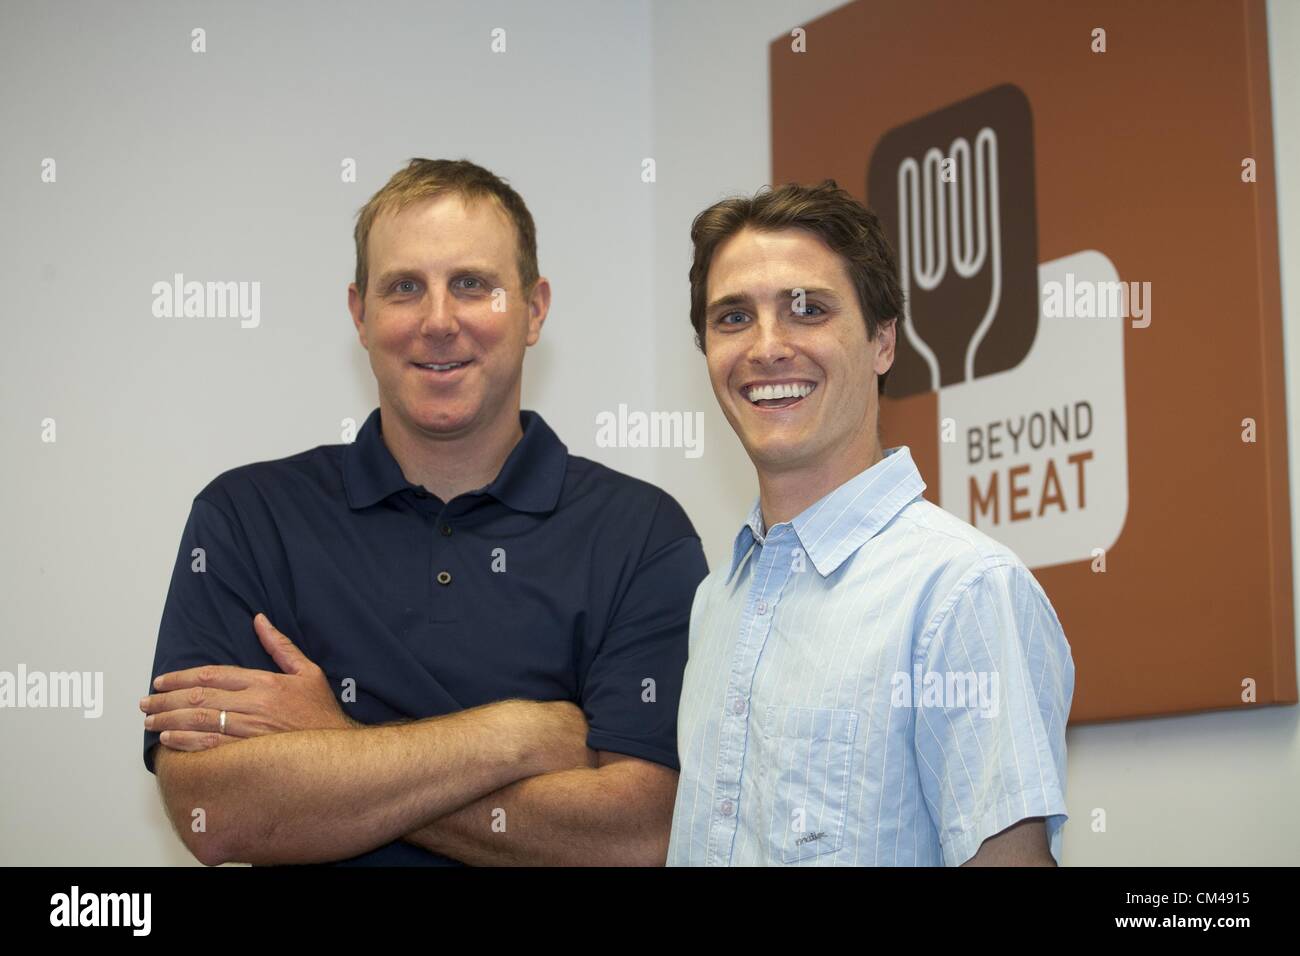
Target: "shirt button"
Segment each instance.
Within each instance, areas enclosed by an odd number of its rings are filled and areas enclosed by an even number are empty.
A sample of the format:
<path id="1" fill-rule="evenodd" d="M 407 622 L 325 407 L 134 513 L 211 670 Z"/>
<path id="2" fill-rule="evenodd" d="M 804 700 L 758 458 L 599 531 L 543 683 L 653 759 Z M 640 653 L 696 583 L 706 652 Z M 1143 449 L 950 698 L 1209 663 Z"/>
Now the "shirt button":
<path id="1" fill-rule="evenodd" d="M 732 801 L 728 799 L 723 801 L 720 807 L 721 812 L 723 816 L 727 817 L 731 816 L 734 810 L 734 805 Z"/>
<path id="2" fill-rule="evenodd" d="M 745 701 L 741 699 L 738 699 L 734 701 L 732 709 L 735 714 L 739 715 L 744 714 L 746 707 Z"/>
<path id="3" fill-rule="evenodd" d="M 448 585 L 451 581 L 451 574 L 447 571 L 444 570 L 439 572 L 436 579 L 440 585 Z"/>
<path id="4" fill-rule="evenodd" d="M 768 607 L 767 602 L 760 600 L 757 604 L 756 608 L 758 615 L 763 615 L 767 613 Z"/>
<path id="5" fill-rule="evenodd" d="M 450 525 L 444 524 L 441 528 L 441 534 L 444 536 L 452 536 L 452 529 Z"/>

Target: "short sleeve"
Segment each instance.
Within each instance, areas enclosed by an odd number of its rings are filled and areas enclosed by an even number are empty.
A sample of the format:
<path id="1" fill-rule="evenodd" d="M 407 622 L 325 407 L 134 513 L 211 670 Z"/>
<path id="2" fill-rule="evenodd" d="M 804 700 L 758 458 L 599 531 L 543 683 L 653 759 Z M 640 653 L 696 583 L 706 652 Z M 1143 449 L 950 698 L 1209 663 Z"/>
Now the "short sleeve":
<path id="1" fill-rule="evenodd" d="M 251 622 L 256 613 L 269 610 L 267 596 L 249 544 L 240 527 L 217 506 L 203 498 L 195 498 L 184 529 L 162 616 L 148 692 L 153 693 L 152 682 L 159 674 L 206 664 L 224 664 L 275 671 L 277 667 L 262 647 Z M 152 752 L 160 737 L 157 731 L 144 731 L 144 757 L 146 768 L 154 772 Z"/>
<path id="2" fill-rule="evenodd" d="M 1061 863 L 1061 829 L 1067 817 L 1064 795 L 1066 772 L 1065 728 L 1074 688 L 1074 667 L 1070 650 L 1056 615 L 1042 589 L 1023 564 L 986 563 L 965 576 L 937 614 L 934 629 L 919 642 L 913 662 L 913 686 L 916 703 L 915 748 L 925 801 L 938 833 L 944 863 L 953 867 L 971 859 L 985 840 L 1025 818 L 1044 817 L 1052 856 Z"/>
<path id="3" fill-rule="evenodd" d="M 588 671 L 580 700 L 589 724 L 588 746 L 592 749 L 622 753 L 679 769 L 676 741 L 677 712 L 688 651 L 690 614 L 695 591 L 708 572 L 702 545 L 685 513 L 671 497 L 662 495 L 639 563 Z"/>

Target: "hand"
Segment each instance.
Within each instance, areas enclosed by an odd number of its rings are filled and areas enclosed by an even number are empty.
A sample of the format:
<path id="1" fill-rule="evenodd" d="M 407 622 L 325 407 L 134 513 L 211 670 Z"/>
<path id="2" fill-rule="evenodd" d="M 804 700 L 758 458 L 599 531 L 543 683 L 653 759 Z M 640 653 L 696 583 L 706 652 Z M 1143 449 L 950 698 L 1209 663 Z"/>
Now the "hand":
<path id="1" fill-rule="evenodd" d="M 175 750 L 194 751 L 210 749 L 239 739 L 286 731 L 317 729 L 349 729 L 363 726 L 345 715 L 322 670 L 271 624 L 263 613 L 253 618 L 254 629 L 267 652 L 284 673 L 222 665 L 208 665 L 159 675 L 154 682 L 156 693 L 140 700 L 146 729 L 162 731 L 161 744 Z M 225 733 L 220 732 L 220 711 L 226 710 Z"/>

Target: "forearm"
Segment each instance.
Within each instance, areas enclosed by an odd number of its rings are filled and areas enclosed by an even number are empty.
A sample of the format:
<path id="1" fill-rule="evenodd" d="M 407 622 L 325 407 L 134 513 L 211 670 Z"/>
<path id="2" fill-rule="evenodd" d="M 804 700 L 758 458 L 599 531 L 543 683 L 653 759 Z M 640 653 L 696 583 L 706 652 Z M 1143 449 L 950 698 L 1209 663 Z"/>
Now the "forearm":
<path id="1" fill-rule="evenodd" d="M 594 768 L 582 768 L 546 773 L 517 781 L 407 835 L 407 841 L 472 865 L 623 865 L 662 866 L 666 858 L 677 775 L 672 770 L 630 760 Z"/>
<path id="2" fill-rule="evenodd" d="M 504 719 L 506 702 L 429 720 L 352 730 L 299 731 L 251 738 L 201 753 L 160 753 L 157 767 L 169 813 L 190 850 L 203 862 L 303 863 L 339 860 L 373 849 L 539 769 L 515 721 Z M 204 810 L 205 832 L 192 833 L 191 821 L 196 807 Z"/>

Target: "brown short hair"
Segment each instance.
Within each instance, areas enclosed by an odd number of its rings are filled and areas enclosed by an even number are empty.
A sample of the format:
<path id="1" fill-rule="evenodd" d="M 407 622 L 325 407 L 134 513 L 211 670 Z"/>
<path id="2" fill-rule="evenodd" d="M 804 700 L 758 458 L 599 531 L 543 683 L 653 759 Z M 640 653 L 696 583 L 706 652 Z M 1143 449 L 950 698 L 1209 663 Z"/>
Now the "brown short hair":
<path id="1" fill-rule="evenodd" d="M 752 197 L 736 196 L 719 202 L 699 213 L 690 230 L 695 252 L 689 274 L 691 290 L 690 318 L 698 348 L 704 352 L 707 277 L 714 253 L 723 242 L 747 227 L 767 231 L 799 227 L 816 235 L 843 258 L 865 318 L 869 340 L 874 340 L 882 324 L 901 315 L 903 299 L 895 256 L 877 215 L 829 178 L 816 186 L 789 184 L 775 188 L 765 187 Z M 883 393 L 888 371 L 878 378 L 878 390 Z"/>
<path id="2" fill-rule="evenodd" d="M 517 264 L 524 295 L 531 291 L 539 276 L 534 221 L 522 198 L 505 181 L 486 169 L 464 159 L 456 160 L 412 158 L 404 169 L 398 171 L 359 211 L 354 233 L 356 248 L 356 284 L 361 297 L 365 298 L 369 272 L 367 244 L 370 231 L 379 215 L 387 211 L 398 212 L 415 202 L 453 192 L 468 200 L 491 197 L 513 222 L 517 238 Z"/>

